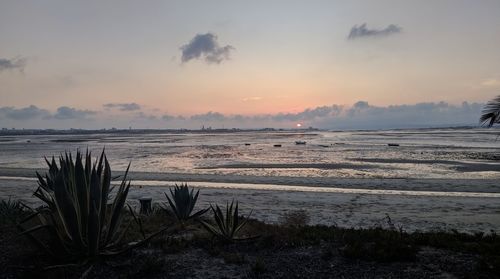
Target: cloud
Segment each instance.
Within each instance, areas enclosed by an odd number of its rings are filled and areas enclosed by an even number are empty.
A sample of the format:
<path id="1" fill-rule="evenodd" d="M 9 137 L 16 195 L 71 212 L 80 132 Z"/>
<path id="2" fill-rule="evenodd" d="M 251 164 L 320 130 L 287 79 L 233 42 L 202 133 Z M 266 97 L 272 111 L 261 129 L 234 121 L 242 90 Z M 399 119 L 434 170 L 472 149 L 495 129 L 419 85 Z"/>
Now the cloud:
<path id="1" fill-rule="evenodd" d="M 162 128 L 199 128 L 203 125 L 215 128 L 263 128 L 267 127 L 280 128 L 293 128 L 298 123 L 302 123 L 304 127 L 312 126 L 318 128 L 339 130 L 372 129 L 417 128 L 474 125 L 478 125 L 478 120 L 484 104 L 467 102 L 457 105 L 444 102 L 430 103 L 421 103 L 405 105 L 378 106 L 372 105 L 365 101 L 360 101 L 350 106 L 336 104 L 305 109 L 296 113 L 284 113 L 253 115 L 228 115 L 211 111 L 206 113 L 189 116 L 175 116 L 158 112 L 145 113 L 141 111 L 137 111 L 118 117 L 108 114 L 104 111 L 93 111 L 63 106 L 59 107 L 54 113 L 33 105 L 19 108 L 13 107 L 0 107 L 0 126 L 7 127 L 66 128 L 70 127 L 95 129 L 107 127 Z"/>
<path id="2" fill-rule="evenodd" d="M 0 72 L 10 70 L 18 70 L 21 72 L 23 72 L 26 64 L 26 59 L 22 58 L 18 58 L 10 59 L 0 58 Z"/>
<path id="3" fill-rule="evenodd" d="M 26 120 L 44 117 L 48 117 L 50 114 L 47 110 L 38 108 L 37 106 L 31 105 L 30 106 L 22 108 L 6 107 L 0 107 L 0 118 L 5 118 L 15 120 Z"/>
<path id="4" fill-rule="evenodd" d="M 223 61 L 229 59 L 230 53 L 235 47 L 228 45 L 222 47 L 218 44 L 216 35 L 212 33 L 207 33 L 205 34 L 198 34 L 187 44 L 183 45 L 180 49 L 182 51 L 182 55 L 181 59 L 183 63 L 189 62 L 190 60 L 203 58 L 207 63 L 212 63 L 219 64 Z"/>
<path id="5" fill-rule="evenodd" d="M 268 115 L 267 118 L 276 121 L 313 121 L 316 119 L 333 115 L 337 115 L 342 109 L 342 106 L 338 105 L 334 105 L 330 106 L 324 106 L 313 108 L 308 108 L 301 112 L 297 113 L 280 113 L 273 115 Z"/>
<path id="6" fill-rule="evenodd" d="M 70 107 L 64 106 L 62 106 L 58 108 L 56 112 L 53 116 L 53 118 L 61 120 L 74 119 L 85 119 L 89 116 L 97 113 L 94 111 L 86 110 L 82 110 Z"/>
<path id="7" fill-rule="evenodd" d="M 222 114 L 217 112 L 211 112 L 210 110 L 210 112 L 203 114 L 194 115 L 190 117 L 191 120 L 202 121 L 224 121 L 226 118 L 227 117 Z"/>
<path id="8" fill-rule="evenodd" d="M 360 101 L 350 106 L 334 105 L 309 108 L 297 113 L 282 113 L 250 116 L 234 115 L 226 115 L 216 112 L 194 115 L 187 119 L 182 124 L 186 126 L 194 127 L 201 122 L 205 125 L 209 124 L 215 127 L 251 127 L 255 128 L 270 127 L 295 127 L 295 123 L 302 123 L 307 126 L 311 126 L 326 129 L 381 129 L 438 127 L 464 125 L 477 125 L 478 118 L 484 104 L 464 102 L 460 105 L 453 105 L 445 102 L 431 103 L 420 103 L 409 105 L 374 106 L 365 101 Z"/>
<path id="9" fill-rule="evenodd" d="M 379 129 L 436 127 L 466 125 L 475 125 L 478 121 L 483 104 L 465 102 L 460 105 L 453 105 L 445 102 L 431 103 L 419 103 L 412 105 L 393 105 L 385 107 L 373 106 L 366 102 L 360 101 L 355 104 L 351 107 L 344 107 L 336 113 L 328 116 L 317 119 L 313 123 L 315 127 L 334 129 Z"/>
<path id="10" fill-rule="evenodd" d="M 65 106 L 60 106 L 54 114 L 45 109 L 39 108 L 35 105 L 31 105 L 23 108 L 7 107 L 0 107 L 0 119 L 7 119 L 19 121 L 23 121 L 37 119 L 49 120 L 54 119 L 64 120 L 67 119 L 82 119 L 97 113 L 94 111 L 86 110 L 82 110 Z"/>
<path id="11" fill-rule="evenodd" d="M 347 38 L 349 40 L 355 40 L 355 39 L 371 37 L 374 38 L 379 37 L 383 37 L 396 34 L 401 32 L 402 28 L 397 25 L 393 24 L 388 25 L 386 28 L 382 29 L 369 29 L 368 30 L 366 22 L 362 24 L 353 26 Z"/>
<path id="12" fill-rule="evenodd" d="M 171 121 L 176 119 L 176 117 L 171 115 L 165 114 L 166 115 L 162 115 L 161 119 L 165 121 Z"/>
<path id="13" fill-rule="evenodd" d="M 114 109 L 115 108 L 120 110 L 121 111 L 133 111 L 140 110 L 141 108 L 141 106 L 136 103 L 110 103 L 102 105 L 106 108 L 110 109 Z"/>
<path id="14" fill-rule="evenodd" d="M 481 82 L 481 86 L 486 87 L 500 87 L 500 79 L 492 78 L 484 80 Z"/>
<path id="15" fill-rule="evenodd" d="M 256 96 L 254 97 L 247 97 L 242 99 L 243 103 L 244 102 L 259 101 L 263 99 L 262 97 Z"/>
<path id="16" fill-rule="evenodd" d="M 138 112 L 136 115 L 137 118 L 147 120 L 155 120 L 158 118 L 155 115 L 147 114 L 141 111 L 142 112 Z"/>

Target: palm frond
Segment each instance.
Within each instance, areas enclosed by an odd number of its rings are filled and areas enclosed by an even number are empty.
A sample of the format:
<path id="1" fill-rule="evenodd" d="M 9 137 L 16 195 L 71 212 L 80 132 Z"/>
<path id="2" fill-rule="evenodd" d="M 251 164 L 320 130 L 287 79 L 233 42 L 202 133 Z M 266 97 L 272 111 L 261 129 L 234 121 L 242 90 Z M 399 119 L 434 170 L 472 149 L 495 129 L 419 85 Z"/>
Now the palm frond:
<path id="1" fill-rule="evenodd" d="M 488 102 L 484 107 L 481 113 L 480 122 L 482 126 L 492 127 L 495 123 L 496 124 L 500 123 L 500 96 L 497 96 L 496 98 Z"/>

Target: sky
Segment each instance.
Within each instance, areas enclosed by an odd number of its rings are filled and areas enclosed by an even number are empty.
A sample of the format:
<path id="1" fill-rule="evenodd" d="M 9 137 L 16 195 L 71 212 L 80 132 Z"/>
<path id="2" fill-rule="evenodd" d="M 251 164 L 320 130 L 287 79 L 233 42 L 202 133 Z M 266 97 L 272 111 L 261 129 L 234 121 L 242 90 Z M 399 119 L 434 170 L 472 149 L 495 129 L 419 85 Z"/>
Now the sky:
<path id="1" fill-rule="evenodd" d="M 406 128 L 477 124 L 482 105 L 500 93 L 500 0 L 383 1 L 338 1 L 330 0 L 292 1 L 202 1 L 129 1 L 34 1 L 1 0 L 0 6 L 0 128 L 79 128 L 90 129 L 111 128 L 199 128 L 203 126 L 217 128 L 293 128 L 298 124 L 328 129 Z"/>

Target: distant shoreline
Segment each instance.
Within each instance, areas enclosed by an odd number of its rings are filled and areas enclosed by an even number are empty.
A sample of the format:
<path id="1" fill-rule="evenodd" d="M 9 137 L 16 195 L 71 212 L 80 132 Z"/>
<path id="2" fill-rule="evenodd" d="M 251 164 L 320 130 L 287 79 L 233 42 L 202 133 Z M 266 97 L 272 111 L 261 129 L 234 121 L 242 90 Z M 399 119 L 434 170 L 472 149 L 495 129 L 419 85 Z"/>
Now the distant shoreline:
<path id="1" fill-rule="evenodd" d="M 4 128 L 0 130 L 0 136 L 44 135 L 76 135 L 99 134 L 174 134 L 178 133 L 207 134 L 240 133 L 261 133 L 275 132 L 284 133 L 303 133 L 327 131 L 336 132 L 390 131 L 402 131 L 406 130 L 423 131 L 441 130 L 474 129 L 490 130 L 496 128 L 483 128 L 476 125 L 459 125 L 455 126 L 446 126 L 395 128 L 365 129 L 323 129 L 311 127 L 299 129 L 269 128 L 248 129 L 242 128 L 218 128 L 196 129 L 120 129 L 116 128 L 104 129 L 11 129 Z"/>

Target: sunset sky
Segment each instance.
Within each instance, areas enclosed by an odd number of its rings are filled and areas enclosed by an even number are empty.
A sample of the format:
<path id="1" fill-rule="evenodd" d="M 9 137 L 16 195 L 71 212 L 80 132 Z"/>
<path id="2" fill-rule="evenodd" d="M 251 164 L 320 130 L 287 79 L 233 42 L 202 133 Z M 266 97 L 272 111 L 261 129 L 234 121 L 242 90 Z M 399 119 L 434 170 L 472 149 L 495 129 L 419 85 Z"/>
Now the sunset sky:
<path id="1" fill-rule="evenodd" d="M 0 126 L 10 128 L 125 128 L 197 128 L 201 125 L 219 127 L 294 127 L 296 123 L 323 128 L 389 128 L 476 124 L 482 104 L 500 94 L 500 0 L 459 1 L 369 1 L 136 1 L 12 1 L 0 1 Z"/>

